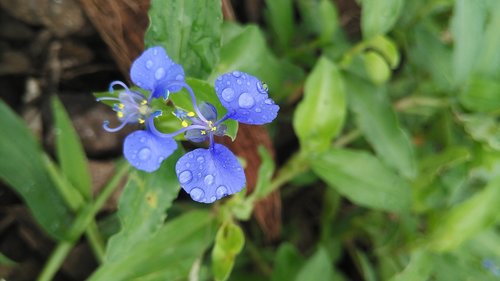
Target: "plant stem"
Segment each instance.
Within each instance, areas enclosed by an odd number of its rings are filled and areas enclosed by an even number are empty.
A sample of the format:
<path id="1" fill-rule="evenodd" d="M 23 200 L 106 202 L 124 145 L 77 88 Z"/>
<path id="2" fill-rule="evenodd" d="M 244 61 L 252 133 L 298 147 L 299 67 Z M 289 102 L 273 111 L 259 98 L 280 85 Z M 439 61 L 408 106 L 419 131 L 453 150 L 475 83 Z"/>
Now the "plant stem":
<path id="1" fill-rule="evenodd" d="M 69 235 L 69 240 L 60 242 L 49 258 L 37 280 L 40 281 L 50 281 L 59 269 L 69 253 L 84 231 L 86 231 L 96 215 L 110 196 L 128 170 L 129 166 L 125 161 L 122 161 L 117 164 L 117 170 L 112 178 L 103 189 L 94 202 L 84 206 L 80 210 L 71 227 L 68 231 Z M 104 249 L 102 246 L 102 253 L 104 253 Z M 98 238 L 93 236 L 91 239 Z M 98 244 L 93 244 L 97 247 Z M 91 234 L 93 235 L 98 232 Z"/>

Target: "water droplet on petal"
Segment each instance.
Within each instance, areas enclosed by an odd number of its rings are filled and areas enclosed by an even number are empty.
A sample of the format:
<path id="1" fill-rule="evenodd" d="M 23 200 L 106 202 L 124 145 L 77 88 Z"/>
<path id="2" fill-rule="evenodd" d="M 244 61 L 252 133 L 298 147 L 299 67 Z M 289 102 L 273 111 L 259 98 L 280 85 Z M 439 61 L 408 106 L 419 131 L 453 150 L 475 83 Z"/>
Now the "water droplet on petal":
<path id="1" fill-rule="evenodd" d="M 179 181 L 182 185 L 183 184 L 189 183 L 192 179 L 192 173 L 188 170 L 186 170 L 182 172 L 178 175 Z"/>
<path id="2" fill-rule="evenodd" d="M 149 159 L 149 158 L 151 155 L 151 150 L 149 148 L 145 147 L 145 148 L 140 149 L 138 153 L 138 155 L 139 159 L 144 161 L 145 160 Z"/>
<path id="3" fill-rule="evenodd" d="M 221 81 L 222 79 L 222 77 L 220 75 L 217 79 L 217 81 Z"/>
<path id="4" fill-rule="evenodd" d="M 153 65 L 153 61 L 149 60 L 147 60 L 146 64 L 146 68 L 149 69 L 151 69 Z"/>
<path id="5" fill-rule="evenodd" d="M 257 108 L 256 107 L 255 112 L 260 113 L 262 111 L 261 108 Z"/>
<path id="6" fill-rule="evenodd" d="M 141 137 L 140 140 L 141 143 L 143 143 L 147 140 L 146 139 L 145 137 Z"/>
<path id="7" fill-rule="evenodd" d="M 231 88 L 227 88 L 223 90 L 221 94 L 223 99 L 228 102 L 232 101 L 234 98 L 234 90 Z"/>
<path id="8" fill-rule="evenodd" d="M 214 176 L 210 175 L 207 175 L 206 177 L 205 175 L 204 182 L 206 185 L 210 185 L 213 184 L 214 180 Z"/>
<path id="9" fill-rule="evenodd" d="M 216 197 L 214 196 L 212 196 L 209 201 L 208 203 L 213 203 L 216 199 Z"/>
<path id="10" fill-rule="evenodd" d="M 228 193 L 228 191 L 226 187 L 222 185 L 220 186 L 216 189 L 216 195 L 218 199 L 219 199 L 227 195 Z"/>
<path id="11" fill-rule="evenodd" d="M 158 49 L 155 48 L 153 51 L 153 55 L 157 55 L 158 53 Z"/>
<path id="12" fill-rule="evenodd" d="M 254 106 L 255 102 L 254 98 L 249 94 L 247 93 L 242 93 L 239 98 L 238 101 L 238 105 L 242 108 L 250 108 Z"/>
<path id="13" fill-rule="evenodd" d="M 257 88 L 259 92 L 263 94 L 267 94 L 268 90 L 268 88 L 267 84 L 261 81 L 257 82 Z"/>
<path id="14" fill-rule="evenodd" d="M 242 84 L 242 80 L 240 79 L 238 79 L 237 82 L 237 84 L 241 85 Z"/>
<path id="15" fill-rule="evenodd" d="M 233 76 L 238 78 L 239 77 L 241 76 L 241 72 L 239 71 L 233 71 L 232 74 Z"/>
<path id="16" fill-rule="evenodd" d="M 189 154 L 188 158 L 189 157 L 191 160 L 193 158 L 193 154 Z"/>
<path id="17" fill-rule="evenodd" d="M 271 99 L 269 98 L 264 101 L 266 105 L 267 104 L 270 105 L 274 104 L 274 101 Z"/>
<path id="18" fill-rule="evenodd" d="M 197 162 L 199 163 L 203 163 L 205 161 L 204 157 L 200 156 L 198 157 L 197 158 Z"/>
<path id="19" fill-rule="evenodd" d="M 163 78 L 165 74 L 165 69 L 162 67 L 161 67 L 156 70 L 154 75 L 157 80 L 159 80 Z"/>
<path id="20" fill-rule="evenodd" d="M 166 158 L 163 157 L 158 157 L 158 163 L 160 163 Z"/>
<path id="21" fill-rule="evenodd" d="M 175 79 L 179 81 L 182 81 L 183 79 L 183 75 L 179 74 L 180 75 L 177 75 Z"/>
<path id="22" fill-rule="evenodd" d="M 196 201 L 200 201 L 204 196 L 204 191 L 201 189 L 197 187 L 195 187 L 189 192 L 192 199 Z"/>
<path id="23" fill-rule="evenodd" d="M 185 166 L 188 168 L 191 166 L 190 163 L 186 163 Z"/>

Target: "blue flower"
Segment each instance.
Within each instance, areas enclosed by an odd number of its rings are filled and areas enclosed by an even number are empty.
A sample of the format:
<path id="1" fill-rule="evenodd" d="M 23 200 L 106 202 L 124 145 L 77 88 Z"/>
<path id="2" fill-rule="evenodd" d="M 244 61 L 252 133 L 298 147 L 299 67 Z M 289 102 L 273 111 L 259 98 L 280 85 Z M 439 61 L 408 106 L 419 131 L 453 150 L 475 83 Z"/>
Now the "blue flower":
<path id="1" fill-rule="evenodd" d="M 241 191 L 246 183 L 244 171 L 235 155 L 226 146 L 214 143 L 214 136 L 224 135 L 226 128 L 222 122 L 228 119 L 233 119 L 243 123 L 252 124 L 267 124 L 276 118 L 279 107 L 268 97 L 267 86 L 256 78 L 246 73 L 236 71 L 231 73 L 220 76 L 215 83 L 216 93 L 222 104 L 228 111 L 226 115 L 217 120 L 218 115 L 214 106 L 208 103 L 203 103 L 198 107 L 195 96 L 189 85 L 183 83 L 183 87 L 190 93 L 193 104 L 194 112 L 188 112 L 178 109 L 174 113 L 181 121 L 183 129 L 171 134 L 165 134 L 156 130 L 151 119 L 149 126 L 153 134 L 161 138 L 171 138 L 184 132 L 186 139 L 196 142 L 202 142 L 209 139 L 209 149 L 199 148 L 187 153 L 179 159 L 176 165 L 176 173 L 182 188 L 189 194 L 193 200 L 204 203 L 211 203 L 225 196 Z"/>
<path id="2" fill-rule="evenodd" d="M 124 141 L 123 150 L 124 157 L 136 168 L 148 172 L 153 172 L 159 168 L 163 160 L 170 156 L 177 147 L 177 143 L 171 138 L 159 137 L 152 133 L 151 126 L 154 126 L 154 118 L 161 114 L 161 111 L 154 111 L 151 106 L 151 102 L 152 98 L 163 97 L 168 97 L 169 92 L 178 91 L 181 89 L 184 82 L 184 72 L 181 66 L 174 63 L 168 57 L 162 47 L 154 47 L 144 51 L 142 55 L 135 60 L 131 68 L 130 75 L 136 85 L 146 90 L 151 91 L 151 95 L 147 98 L 139 91 L 131 90 L 122 81 L 115 81 L 110 84 L 109 91 L 113 92 L 116 85 L 120 86 L 124 89 L 118 93 L 118 97 L 104 97 L 96 99 L 99 101 L 114 101 L 113 109 L 116 113 L 121 124 L 114 128 L 109 127 L 109 121 L 104 121 L 103 128 L 109 132 L 115 132 L 121 129 L 126 125 L 130 123 L 146 124 L 145 130 L 136 131 L 128 135 Z"/>

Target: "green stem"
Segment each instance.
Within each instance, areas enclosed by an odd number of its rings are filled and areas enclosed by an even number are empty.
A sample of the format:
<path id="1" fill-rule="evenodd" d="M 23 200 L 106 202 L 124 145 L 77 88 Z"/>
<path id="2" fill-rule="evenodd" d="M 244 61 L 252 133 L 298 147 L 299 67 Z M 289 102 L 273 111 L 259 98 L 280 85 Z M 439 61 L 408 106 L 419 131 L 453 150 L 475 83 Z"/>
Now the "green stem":
<path id="1" fill-rule="evenodd" d="M 53 277 L 58 270 L 73 247 L 76 241 L 63 241 L 58 244 L 56 248 L 52 253 L 49 259 L 42 272 L 37 280 L 40 281 L 49 281 L 53 279 Z"/>
<path id="2" fill-rule="evenodd" d="M 85 231 L 85 235 L 95 256 L 99 264 L 103 262 L 104 258 L 105 246 L 104 240 L 101 235 L 98 228 L 97 224 L 95 220 L 92 220 Z"/>
<path id="3" fill-rule="evenodd" d="M 110 196 L 128 170 L 129 166 L 124 160 L 123 162 L 118 163 L 116 172 L 112 178 L 103 189 L 94 202 L 86 205 L 81 208 L 71 227 L 68 232 L 69 234 L 69 241 L 61 241 L 56 248 L 45 265 L 37 281 L 50 281 L 56 273 L 66 258 L 72 248 L 81 236 L 83 232 L 87 230 L 89 224 L 93 222 L 95 216 L 99 211 Z M 98 237 L 93 237 L 92 239 L 97 238 Z"/>

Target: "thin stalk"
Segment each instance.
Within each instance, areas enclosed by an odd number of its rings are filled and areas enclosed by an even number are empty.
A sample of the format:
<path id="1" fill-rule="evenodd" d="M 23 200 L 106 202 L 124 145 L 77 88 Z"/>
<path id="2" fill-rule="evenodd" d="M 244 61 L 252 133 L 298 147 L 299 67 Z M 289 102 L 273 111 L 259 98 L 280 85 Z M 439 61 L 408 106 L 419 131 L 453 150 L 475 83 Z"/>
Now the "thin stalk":
<path id="1" fill-rule="evenodd" d="M 52 280 L 69 253 L 82 234 L 93 221 L 95 216 L 99 211 L 118 185 L 122 178 L 128 170 L 129 166 L 124 160 L 118 164 L 117 171 L 101 192 L 97 197 L 94 202 L 83 206 L 74 221 L 68 232 L 70 237 L 68 241 L 61 241 L 56 247 L 43 269 L 37 280 L 40 281 L 48 281 Z"/>

